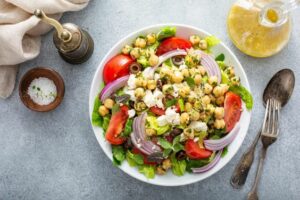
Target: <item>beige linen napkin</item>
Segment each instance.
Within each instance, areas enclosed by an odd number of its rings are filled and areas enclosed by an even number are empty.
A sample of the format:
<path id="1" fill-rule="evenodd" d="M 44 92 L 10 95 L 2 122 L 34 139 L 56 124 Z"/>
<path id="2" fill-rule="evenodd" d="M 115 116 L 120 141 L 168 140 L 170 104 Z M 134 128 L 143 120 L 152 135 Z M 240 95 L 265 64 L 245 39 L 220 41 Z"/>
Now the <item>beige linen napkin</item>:
<path id="1" fill-rule="evenodd" d="M 76 11 L 82 9 L 88 4 L 89 0 L 0 0 L 0 98 L 6 98 L 10 96 L 14 87 L 18 68 L 18 64 L 34 58 L 39 54 L 41 43 L 41 35 L 49 31 L 51 27 L 39 22 L 39 19 L 31 15 L 35 9 L 40 9 L 50 16 L 59 19 L 64 11 Z"/>

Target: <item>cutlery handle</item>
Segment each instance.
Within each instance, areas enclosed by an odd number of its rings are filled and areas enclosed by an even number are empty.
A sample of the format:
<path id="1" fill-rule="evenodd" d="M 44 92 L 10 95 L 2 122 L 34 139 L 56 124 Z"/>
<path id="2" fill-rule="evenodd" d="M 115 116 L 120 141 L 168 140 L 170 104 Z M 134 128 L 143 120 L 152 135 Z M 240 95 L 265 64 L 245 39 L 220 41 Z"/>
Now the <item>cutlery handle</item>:
<path id="1" fill-rule="evenodd" d="M 261 130 L 257 135 L 251 146 L 249 148 L 243 155 L 241 158 L 234 171 L 230 181 L 233 188 L 238 189 L 242 187 L 245 183 L 248 175 L 248 173 L 252 165 L 254 158 L 254 156 L 255 148 L 260 137 Z"/>
<path id="2" fill-rule="evenodd" d="M 266 156 L 267 148 L 263 147 L 262 146 L 261 154 L 258 167 L 255 179 L 255 181 L 250 192 L 249 191 L 247 200 L 257 200 L 259 199 L 257 193 L 257 189 L 262 172 L 263 166 L 264 161 Z"/>

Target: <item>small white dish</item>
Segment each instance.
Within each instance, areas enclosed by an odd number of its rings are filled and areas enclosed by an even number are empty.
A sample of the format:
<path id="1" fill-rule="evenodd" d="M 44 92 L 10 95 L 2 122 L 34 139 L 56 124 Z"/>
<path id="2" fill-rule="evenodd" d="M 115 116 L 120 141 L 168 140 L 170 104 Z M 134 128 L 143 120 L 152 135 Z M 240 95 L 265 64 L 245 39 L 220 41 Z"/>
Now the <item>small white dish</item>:
<path id="1" fill-rule="evenodd" d="M 251 112 L 244 109 L 240 119 L 240 131 L 235 139 L 228 147 L 228 154 L 223 158 L 210 170 L 204 173 L 196 174 L 187 173 L 183 176 L 177 177 L 170 172 L 163 176 L 156 175 L 154 179 L 148 179 L 135 168 L 134 167 L 130 167 L 125 160 L 119 168 L 129 175 L 137 179 L 151 184 L 163 186 L 179 186 L 194 183 L 205 179 L 216 173 L 228 163 L 237 152 L 244 140 L 250 123 Z M 100 86 L 103 81 L 102 78 L 102 73 L 103 67 L 108 60 L 119 53 L 123 46 L 132 42 L 138 36 L 153 32 L 155 33 L 165 26 L 174 26 L 177 28 L 176 35 L 177 36 L 187 39 L 190 35 L 197 34 L 201 37 L 212 35 L 202 30 L 191 26 L 179 24 L 159 24 L 143 28 L 135 32 L 130 34 L 122 39 L 112 47 L 102 60 L 97 69 L 91 85 L 89 99 L 89 114 L 91 119 L 95 99 L 100 91 Z M 214 55 L 218 55 L 222 52 L 225 56 L 225 63 L 234 66 L 236 74 L 240 77 L 242 85 L 250 91 L 249 82 L 241 64 L 231 50 L 221 42 L 221 43 L 213 48 L 212 51 Z M 105 154 L 112 160 L 112 156 L 111 145 L 107 142 L 105 140 L 103 136 L 103 131 L 101 128 L 93 126 L 93 130 L 98 141 Z"/>

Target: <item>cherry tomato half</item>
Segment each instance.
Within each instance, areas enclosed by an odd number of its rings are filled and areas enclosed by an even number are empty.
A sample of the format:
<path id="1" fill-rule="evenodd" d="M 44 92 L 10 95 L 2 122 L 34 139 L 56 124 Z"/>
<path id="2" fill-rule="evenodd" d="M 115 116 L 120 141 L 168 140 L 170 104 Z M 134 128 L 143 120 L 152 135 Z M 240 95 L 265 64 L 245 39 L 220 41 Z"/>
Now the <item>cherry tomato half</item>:
<path id="1" fill-rule="evenodd" d="M 227 92 L 225 97 L 224 106 L 224 119 L 226 126 L 226 132 L 230 132 L 234 127 L 235 125 L 239 120 L 241 115 L 242 107 L 242 102 L 240 96 L 232 92 Z"/>
<path id="2" fill-rule="evenodd" d="M 176 37 L 172 37 L 164 40 L 163 41 L 159 46 L 156 53 L 159 56 L 167 52 L 178 49 L 190 49 L 192 46 L 191 42 L 185 39 Z"/>
<path id="3" fill-rule="evenodd" d="M 110 120 L 108 128 L 105 135 L 106 140 L 112 144 L 117 145 L 121 144 L 125 142 L 125 138 L 119 137 L 118 137 L 123 130 L 123 129 L 128 118 L 128 107 L 124 105 L 120 107 L 120 110 L 113 114 Z"/>
<path id="4" fill-rule="evenodd" d="M 115 80 L 116 79 L 129 74 L 129 67 L 134 61 L 130 56 L 119 54 L 110 59 L 105 65 L 103 71 L 103 77 L 105 84 L 106 84 Z"/>
<path id="5" fill-rule="evenodd" d="M 150 107 L 150 111 L 155 114 L 159 116 L 164 115 L 165 114 L 165 110 L 160 108 L 156 106 L 152 106 L 154 107 Z"/>
<path id="6" fill-rule="evenodd" d="M 198 144 L 191 139 L 190 139 L 186 141 L 185 146 L 185 150 L 188 157 L 192 159 L 202 159 L 209 158 L 211 156 L 212 152 L 213 151 L 207 150 L 204 148 L 200 148 Z"/>

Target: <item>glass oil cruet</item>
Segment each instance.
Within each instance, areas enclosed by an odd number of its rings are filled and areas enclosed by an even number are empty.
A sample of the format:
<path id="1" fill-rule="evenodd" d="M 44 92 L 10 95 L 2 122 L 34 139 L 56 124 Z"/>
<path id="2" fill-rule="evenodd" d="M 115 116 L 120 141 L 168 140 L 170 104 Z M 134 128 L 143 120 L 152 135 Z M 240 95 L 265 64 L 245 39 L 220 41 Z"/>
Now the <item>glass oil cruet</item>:
<path id="1" fill-rule="evenodd" d="M 291 20 L 289 14 L 290 11 L 296 8 L 300 5 L 300 0 L 288 0 L 284 1 L 264 0 L 238 0 L 232 7 L 229 13 L 227 21 L 228 32 L 232 41 L 239 50 L 248 55 L 255 57 L 269 57 L 279 52 L 285 47 L 289 40 L 292 27 Z"/>

